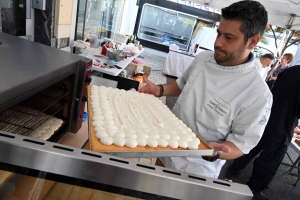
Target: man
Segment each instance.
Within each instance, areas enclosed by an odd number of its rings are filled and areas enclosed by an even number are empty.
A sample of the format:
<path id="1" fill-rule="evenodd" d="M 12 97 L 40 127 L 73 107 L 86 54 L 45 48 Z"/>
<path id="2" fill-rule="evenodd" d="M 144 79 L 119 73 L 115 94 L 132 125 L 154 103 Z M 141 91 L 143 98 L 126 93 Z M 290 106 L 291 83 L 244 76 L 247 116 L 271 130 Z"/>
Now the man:
<path id="1" fill-rule="evenodd" d="M 152 83 L 145 77 L 146 86 L 143 87 L 138 91 L 152 94 L 156 96 L 179 96 L 179 97 L 173 109 L 174 113 L 181 119 L 196 133 L 211 145 L 215 150 L 214 154 L 210 157 L 193 156 L 187 157 L 171 157 L 161 158 L 161 160 L 166 167 L 191 173 L 217 178 L 222 167 L 226 160 L 234 159 L 248 153 L 259 141 L 268 120 L 269 112 L 272 102 L 272 94 L 259 76 L 258 70 L 261 66 L 258 60 L 254 58 L 251 52 L 260 39 L 261 35 L 264 31 L 267 21 L 267 13 L 265 9 L 259 2 L 253 1 L 239 1 L 222 10 L 222 19 L 217 30 L 218 34 L 214 46 L 215 52 L 209 51 L 200 53 L 180 78 L 173 82 L 166 84 L 157 86 Z"/>
<path id="2" fill-rule="evenodd" d="M 293 129 L 297 126 L 300 115 L 300 65 L 289 68 L 280 74 L 277 79 L 272 90 L 273 100 L 274 100 L 271 111 L 271 115 L 261 140 L 256 147 L 251 150 L 249 154 L 243 156 L 235 160 L 228 170 L 226 177 L 230 179 L 234 176 L 238 175 L 242 169 L 244 169 L 255 156 L 260 153 L 259 157 L 254 160 L 252 175 L 247 183 L 252 191 L 254 191 L 254 195 L 255 199 L 269 199 L 261 193 L 268 186 L 275 175 L 282 161 L 293 136 Z"/>
<path id="3" fill-rule="evenodd" d="M 263 80 L 266 80 L 267 75 L 269 70 L 270 70 L 271 66 L 272 65 L 274 61 L 274 57 L 273 54 L 266 54 L 262 56 L 261 55 L 260 59 L 259 59 L 262 66 L 260 73 L 261 77 L 262 75 Z"/>

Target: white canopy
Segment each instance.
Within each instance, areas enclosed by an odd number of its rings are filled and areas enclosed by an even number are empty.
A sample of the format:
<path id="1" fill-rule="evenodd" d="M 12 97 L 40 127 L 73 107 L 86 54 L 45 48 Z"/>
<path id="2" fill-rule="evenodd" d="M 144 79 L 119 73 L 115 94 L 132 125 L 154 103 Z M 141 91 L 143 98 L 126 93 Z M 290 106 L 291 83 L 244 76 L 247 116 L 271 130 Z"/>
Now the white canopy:
<path id="1" fill-rule="evenodd" d="M 260 0 L 259 2 L 263 4 L 268 12 L 268 23 L 277 26 L 294 30 L 300 30 L 300 0 Z M 217 8 L 221 8 L 226 7 L 233 3 L 239 1 L 237 0 L 189 0 L 189 1 L 200 4 L 210 6 L 208 7 Z"/>

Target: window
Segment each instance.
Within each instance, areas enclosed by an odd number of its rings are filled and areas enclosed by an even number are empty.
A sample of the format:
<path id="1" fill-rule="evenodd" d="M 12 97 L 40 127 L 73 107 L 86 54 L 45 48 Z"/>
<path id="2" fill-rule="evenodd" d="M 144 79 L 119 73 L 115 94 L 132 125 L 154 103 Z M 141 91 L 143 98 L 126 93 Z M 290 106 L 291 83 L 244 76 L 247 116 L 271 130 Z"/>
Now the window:
<path id="1" fill-rule="evenodd" d="M 124 5 L 124 0 L 80 0 L 79 5 L 77 25 L 77 35 L 76 39 L 84 40 L 84 39 L 87 34 L 91 34 L 99 40 L 106 38 L 112 38 L 115 32 L 119 32 L 120 28 Z"/>
<path id="2" fill-rule="evenodd" d="M 175 44 L 179 46 L 179 48 L 183 50 L 187 50 L 189 45 L 192 33 L 197 20 L 196 16 L 194 16 L 161 7 L 156 6 L 149 4 L 145 4 L 143 8 L 139 25 L 138 34 L 137 32 L 139 38 L 160 44 L 168 46 L 171 44 Z"/>

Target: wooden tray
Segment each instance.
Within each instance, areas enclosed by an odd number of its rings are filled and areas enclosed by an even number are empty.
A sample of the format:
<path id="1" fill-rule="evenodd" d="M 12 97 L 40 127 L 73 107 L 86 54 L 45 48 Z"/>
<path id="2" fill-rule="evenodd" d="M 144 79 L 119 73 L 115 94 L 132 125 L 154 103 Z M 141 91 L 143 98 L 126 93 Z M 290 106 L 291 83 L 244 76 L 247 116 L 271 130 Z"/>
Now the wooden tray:
<path id="1" fill-rule="evenodd" d="M 96 133 L 92 125 L 93 112 L 91 104 L 90 105 L 91 101 L 90 97 L 91 95 L 90 91 L 91 87 L 90 84 L 87 88 L 88 96 L 88 115 L 89 129 L 90 149 L 91 151 L 107 153 L 109 154 L 127 158 L 136 158 L 143 157 L 141 158 L 152 157 L 163 157 L 178 156 L 201 155 L 213 155 L 213 150 L 202 138 L 198 137 L 202 143 L 198 146 L 198 150 L 191 150 L 179 148 L 175 149 L 168 147 L 158 147 L 154 148 L 147 146 L 144 147 L 138 146 L 135 148 L 131 148 L 124 146 L 125 147 L 120 147 L 113 145 L 103 145 L 100 141 L 96 136 Z"/>

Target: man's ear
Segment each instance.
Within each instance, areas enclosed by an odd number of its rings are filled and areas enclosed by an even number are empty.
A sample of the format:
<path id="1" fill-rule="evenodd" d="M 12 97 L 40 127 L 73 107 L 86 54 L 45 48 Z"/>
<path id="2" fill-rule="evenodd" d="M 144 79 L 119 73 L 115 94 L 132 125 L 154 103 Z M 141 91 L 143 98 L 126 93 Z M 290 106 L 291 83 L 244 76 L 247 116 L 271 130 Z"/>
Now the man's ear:
<path id="1" fill-rule="evenodd" d="M 256 35 L 255 35 L 248 39 L 248 49 L 251 49 L 252 50 L 257 44 L 259 42 L 261 38 L 257 33 Z"/>

